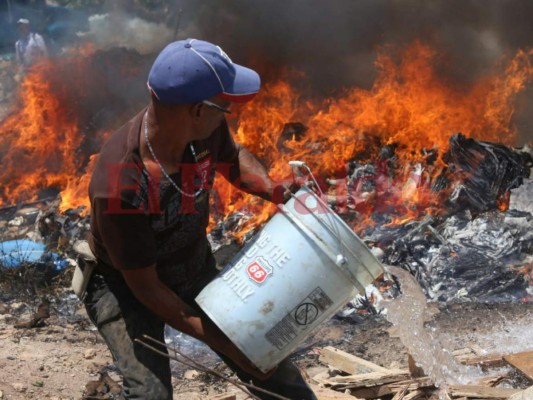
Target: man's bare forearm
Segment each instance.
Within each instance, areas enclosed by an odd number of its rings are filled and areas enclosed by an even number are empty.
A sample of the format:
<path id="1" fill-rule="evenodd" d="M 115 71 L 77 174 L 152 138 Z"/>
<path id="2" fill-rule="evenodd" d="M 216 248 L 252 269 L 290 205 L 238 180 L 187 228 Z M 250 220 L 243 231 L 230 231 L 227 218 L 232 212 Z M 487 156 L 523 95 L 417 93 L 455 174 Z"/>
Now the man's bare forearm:
<path id="1" fill-rule="evenodd" d="M 231 178 L 234 183 L 242 190 L 260 197 L 266 200 L 271 200 L 273 191 L 273 183 L 267 172 L 267 170 L 259 160 L 243 146 L 239 146 L 238 163 L 237 169 Z"/>
<path id="2" fill-rule="evenodd" d="M 174 328 L 199 340 L 229 357 L 242 368 L 249 373 L 263 380 L 267 376 L 261 373 L 209 318 L 199 314 L 178 296 L 157 277 L 157 273 L 154 265 L 146 268 L 121 271 L 128 285 L 137 299 L 152 312 L 157 315 L 166 323 Z"/>

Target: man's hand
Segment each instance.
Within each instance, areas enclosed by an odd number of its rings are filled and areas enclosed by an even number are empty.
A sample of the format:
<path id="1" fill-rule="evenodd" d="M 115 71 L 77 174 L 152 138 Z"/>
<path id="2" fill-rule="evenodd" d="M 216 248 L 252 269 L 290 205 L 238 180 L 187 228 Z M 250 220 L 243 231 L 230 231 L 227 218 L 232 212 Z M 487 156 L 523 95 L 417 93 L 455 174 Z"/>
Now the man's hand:
<path id="1" fill-rule="evenodd" d="M 127 284 L 139 301 L 169 325 L 176 329 L 201 341 L 230 358 L 243 370 L 260 380 L 266 379 L 275 371 L 273 370 L 265 374 L 255 367 L 251 362 L 207 316 L 201 315 L 182 300 L 164 284 L 159 279 L 154 265 L 149 267 L 129 270 L 121 270 Z"/>
<path id="2" fill-rule="evenodd" d="M 293 180 L 284 180 L 275 183 L 273 187 L 270 201 L 275 204 L 281 204 L 287 202 L 291 198 L 291 194 L 295 193 L 299 190 L 300 186 L 298 183 Z"/>
<path id="3" fill-rule="evenodd" d="M 275 367 L 266 373 L 264 373 L 257 368 L 232 342 L 228 340 L 228 344 L 224 351 L 220 351 L 227 356 L 241 368 L 242 370 L 260 380 L 265 380 L 269 378 L 276 371 L 277 367 Z"/>

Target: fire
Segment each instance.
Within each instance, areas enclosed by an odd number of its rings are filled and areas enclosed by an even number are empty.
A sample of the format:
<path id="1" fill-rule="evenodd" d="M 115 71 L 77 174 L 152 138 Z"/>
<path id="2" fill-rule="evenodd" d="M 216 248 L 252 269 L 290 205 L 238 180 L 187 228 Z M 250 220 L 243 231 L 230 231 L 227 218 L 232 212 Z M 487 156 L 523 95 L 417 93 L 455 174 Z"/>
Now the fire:
<path id="1" fill-rule="evenodd" d="M 354 207 L 360 214 L 357 230 L 376 223 L 369 218 L 374 213 L 389 213 L 398 216 L 388 224 L 402 223 L 429 213 L 438 214 L 443 194 L 431 191 L 430 184 L 445 165 L 442 156 L 449 147 L 448 140 L 453 133 L 460 132 L 478 140 L 494 141 L 509 145 L 515 144 L 516 134 L 512 121 L 516 96 L 525 86 L 532 75 L 531 58 L 533 51 L 519 51 L 502 74 L 487 75 L 468 87 L 458 86 L 440 76 L 436 67 L 444 61 L 437 51 L 421 43 L 415 43 L 397 54 L 384 51 L 377 58 L 378 77 L 370 90 L 355 88 L 346 89 L 341 96 L 323 101 L 303 101 L 286 80 L 267 84 L 253 104 L 246 106 L 240 111 L 236 139 L 258 155 L 278 178 L 290 176 L 288 160 L 304 160 L 318 176 L 339 178 L 346 177 L 346 163 L 350 160 L 377 161 L 376 192 L 370 193 L 358 190 L 357 185 L 363 186 L 365 177 L 358 182 L 352 182 L 352 191 L 356 194 Z M 292 138 L 286 141 L 281 150 L 278 139 L 286 122 L 297 121 L 309 128 L 301 139 Z M 380 149 L 387 144 L 396 147 L 397 164 L 404 166 L 391 172 L 391 166 L 380 162 Z M 255 207 L 257 214 L 247 223 L 252 226 L 266 219 L 273 208 Z M 228 187 L 218 182 L 216 189 L 221 193 L 228 193 Z M 242 204 L 251 204 L 246 196 L 234 206 L 240 208 Z M 438 155 L 433 163 L 427 161 L 432 150 Z M 339 199 L 345 191 L 336 187 L 334 195 Z"/>
<path id="2" fill-rule="evenodd" d="M 82 214 L 87 212 L 90 208 L 90 204 L 88 194 L 88 189 L 91 177 L 91 173 L 94 169 L 97 159 L 97 155 L 93 154 L 90 159 L 85 172 L 81 177 L 71 176 L 67 178 L 65 189 L 61 193 L 61 201 L 59 209 L 62 212 L 69 210 L 69 209 L 82 208 Z"/>
<path id="3" fill-rule="evenodd" d="M 20 100 L 19 111 L 12 114 L 0 124 L 0 149 L 2 149 L 2 169 L 0 173 L 0 205 L 7 201 L 14 203 L 24 200 L 32 200 L 36 198 L 39 190 L 52 187 L 60 189 L 78 168 L 74 150 L 78 148 L 83 138 L 79 133 L 76 116 L 65 111 L 61 88 L 55 87 L 54 82 L 46 77 L 51 76 L 54 67 L 51 63 L 47 62 L 34 67 L 23 79 L 19 92 Z"/>
<path id="4" fill-rule="evenodd" d="M 438 214 L 442 206 L 441 193 L 431 190 L 431 185 L 447 165 L 443 158 L 451 135 L 459 131 L 471 138 L 513 145 L 517 139 L 512 119 L 517 95 L 524 89 L 532 74 L 531 58 L 533 51 L 519 51 L 506 67 L 469 85 L 458 85 L 441 75 L 437 67 L 446 62 L 443 54 L 425 44 L 415 43 L 402 50 L 383 48 L 376 61 L 377 77 L 371 89 L 347 88 L 334 98 L 324 99 L 303 98 L 292 83 L 302 76 L 288 74 L 277 81 L 267 82 L 255 101 L 238 107 L 231 123 L 235 128 L 235 139 L 259 157 L 275 179 L 291 178 L 293 173 L 287 162 L 291 160 L 303 160 L 317 177 L 325 196 L 336 200 L 338 213 L 348 209 L 357 211 L 356 231 L 377 224 L 398 224 L 428 214 Z M 0 125 L 0 150 L 4 157 L 0 174 L 0 205 L 34 199 L 39 190 L 53 187 L 61 190 L 62 208 L 85 206 L 88 181 L 92 163 L 85 169 L 88 159 L 80 150 L 85 136 L 81 133 L 83 107 L 73 105 L 71 100 L 92 93 L 97 85 L 105 95 L 105 85 L 86 78 L 91 67 L 79 54 L 60 64 L 42 64 L 25 76 L 21 86 L 19 105 Z M 246 226 L 253 227 L 263 222 L 276 210 L 273 205 L 237 191 L 221 179 L 217 179 L 213 193 L 213 209 L 216 217 L 221 218 L 237 209 L 251 214 Z M 374 215 L 389 214 L 393 218 L 386 221 L 375 221 Z M 364 172 L 364 163 L 373 162 L 373 174 Z M 359 168 L 357 178 L 349 178 L 348 171 Z M 109 127 L 101 127 L 100 137 L 108 133 Z M 395 157 L 387 156 L 386 151 L 395 153 Z M 77 88 L 74 96 L 67 91 Z M 87 49 L 84 58 L 92 53 Z M 508 199 L 502 199 L 502 208 Z"/>
<path id="5" fill-rule="evenodd" d="M 74 49 L 60 58 L 47 60 L 35 66 L 24 75 L 19 85 L 18 96 L 7 118 L 0 122 L 0 153 L 2 157 L 2 169 L 0 173 L 0 205 L 36 200 L 41 190 L 52 189 L 58 192 L 63 190 L 61 210 L 71 207 L 75 208 L 88 205 L 86 200 L 89 177 L 84 175 L 90 173 L 89 156 L 83 148 L 85 143 L 102 143 L 108 132 L 104 129 L 95 133 L 90 126 L 97 110 L 91 109 L 95 106 L 103 107 L 108 96 L 104 79 L 96 77 L 102 73 L 95 69 L 91 57 L 97 54 L 91 45 Z"/>

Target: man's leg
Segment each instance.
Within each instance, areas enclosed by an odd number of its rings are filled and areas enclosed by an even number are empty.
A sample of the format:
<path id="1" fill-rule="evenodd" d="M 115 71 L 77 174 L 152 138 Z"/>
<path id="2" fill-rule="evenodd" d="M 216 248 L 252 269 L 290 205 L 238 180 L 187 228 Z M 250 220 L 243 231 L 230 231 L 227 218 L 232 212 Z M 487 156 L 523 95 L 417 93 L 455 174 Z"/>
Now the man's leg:
<path id="1" fill-rule="evenodd" d="M 120 398 L 127 399 L 160 400 L 172 400 L 171 376 L 169 360 L 138 343 L 133 342 L 135 338 L 140 338 L 144 333 L 164 343 L 164 324 L 161 320 L 139 303 L 123 281 L 115 281 L 105 282 L 101 276 L 94 275 L 89 285 L 84 303 L 89 316 L 106 342 L 111 352 L 116 365 L 123 376 L 123 392 Z"/>

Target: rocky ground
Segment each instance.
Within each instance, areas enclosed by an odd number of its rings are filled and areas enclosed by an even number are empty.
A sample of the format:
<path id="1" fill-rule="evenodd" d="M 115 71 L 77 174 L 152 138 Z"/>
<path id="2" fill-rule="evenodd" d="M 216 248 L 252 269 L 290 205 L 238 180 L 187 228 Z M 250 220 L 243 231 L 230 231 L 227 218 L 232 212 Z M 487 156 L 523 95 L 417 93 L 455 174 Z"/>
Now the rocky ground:
<path id="1" fill-rule="evenodd" d="M 105 345 L 86 317 L 80 303 L 66 293 L 62 295 L 71 301 L 60 306 L 52 301 L 49 308 L 49 317 L 35 320 L 37 308 L 13 299 L 0 303 L 0 399 L 98 399 L 111 398 L 108 393 L 117 390 L 115 382 L 120 383 L 120 376 L 114 367 Z M 450 351 L 473 345 L 487 353 L 516 352 L 532 349 L 531 336 L 533 325 L 533 303 L 515 304 L 481 304 L 466 303 L 441 307 L 441 311 L 428 324 L 428 328 L 438 332 Z M 375 315 L 342 320 L 334 318 L 324 324 L 294 353 L 293 358 L 310 379 L 319 371 L 325 368 L 318 360 L 319 349 L 326 346 L 333 346 L 388 368 L 407 367 L 407 352 L 401 341 L 396 337 L 391 337 L 389 330 L 391 326 L 383 316 Z M 237 399 L 246 399 L 245 395 L 234 387 L 219 379 L 173 361 L 173 382 L 175 390 L 174 399 L 183 400 L 207 399 L 229 392 L 235 392 Z M 228 375 L 229 373 L 210 351 L 198 343 L 182 337 L 180 349 L 209 367 Z M 526 387 L 533 383 L 509 378 L 507 385 Z"/>

